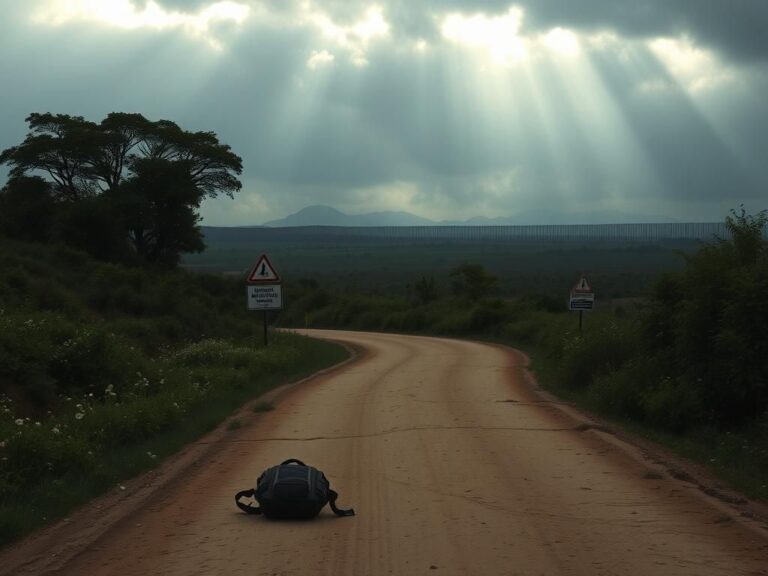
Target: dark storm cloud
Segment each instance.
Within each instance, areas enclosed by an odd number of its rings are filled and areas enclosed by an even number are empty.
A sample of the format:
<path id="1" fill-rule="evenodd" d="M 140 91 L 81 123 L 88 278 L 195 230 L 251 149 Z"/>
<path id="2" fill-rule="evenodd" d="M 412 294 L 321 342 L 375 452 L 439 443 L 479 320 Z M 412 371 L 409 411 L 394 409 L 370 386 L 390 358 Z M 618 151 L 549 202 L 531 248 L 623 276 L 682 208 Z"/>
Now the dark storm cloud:
<path id="1" fill-rule="evenodd" d="M 387 3 L 387 12 L 407 29 L 423 35 L 429 35 L 429 28 L 433 25 L 430 14 L 448 11 L 458 11 L 466 13 L 487 12 L 503 13 L 513 5 L 525 8 L 525 31 L 539 31 L 559 26 L 592 31 L 608 29 L 625 36 L 651 38 L 658 36 L 688 34 L 704 47 L 711 47 L 736 60 L 768 60 L 768 3 L 764 0 L 512 0 L 433 0 L 428 3 L 419 3 L 417 8 L 408 0 L 398 0 Z M 356 2 L 336 2 L 350 6 Z"/>
<path id="2" fill-rule="evenodd" d="M 624 36 L 650 37 L 668 35 L 690 34 L 697 42 L 706 47 L 714 47 L 728 56 L 738 60 L 768 60 L 768 37 L 765 32 L 768 21 L 768 3 L 763 0 L 634 0 L 627 2 L 618 2 L 614 0 L 522 0 L 529 16 L 528 27 L 572 26 L 580 29 L 595 30 L 609 28 Z"/>
<path id="3" fill-rule="evenodd" d="M 400 36 L 430 38 L 439 34 L 433 16 L 452 11 L 467 13 L 505 13 L 512 5 L 525 8 L 525 31 L 534 32 L 559 26 L 592 31 L 608 29 L 625 36 L 647 38 L 666 36 L 690 35 L 701 45 L 712 48 L 735 60 L 768 60 L 768 2 L 763 0 L 511 0 L 433 0 L 422 2 L 407 0 L 388 0 L 380 3 L 393 27 L 393 33 Z M 358 0 L 326 0 L 313 2 L 314 6 L 341 23 L 353 21 L 372 4 Z M 301 0 L 238 0 L 245 4 L 267 6 L 274 11 L 289 13 L 301 4 Z M 155 0 L 169 9 L 194 11 L 211 4 L 215 0 Z M 146 0 L 134 0 L 140 7 Z"/>

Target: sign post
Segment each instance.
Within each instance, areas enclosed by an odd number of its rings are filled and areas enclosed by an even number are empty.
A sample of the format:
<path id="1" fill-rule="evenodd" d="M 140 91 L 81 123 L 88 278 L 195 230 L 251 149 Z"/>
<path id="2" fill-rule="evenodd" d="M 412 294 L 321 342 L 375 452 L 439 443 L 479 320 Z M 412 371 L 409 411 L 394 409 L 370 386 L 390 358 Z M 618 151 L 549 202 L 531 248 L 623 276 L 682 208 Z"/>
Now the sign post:
<path id="1" fill-rule="evenodd" d="M 573 311 L 579 311 L 579 329 L 581 332 L 583 325 L 583 312 L 592 310 L 594 306 L 595 295 L 585 276 L 582 275 L 580 279 L 572 289 L 570 294 L 569 305 L 569 309 Z"/>
<path id="2" fill-rule="evenodd" d="M 265 347 L 268 346 L 268 310 L 282 310 L 282 302 L 281 279 L 266 254 L 262 254 L 259 258 L 247 277 L 247 310 L 263 310 L 264 341 Z"/>

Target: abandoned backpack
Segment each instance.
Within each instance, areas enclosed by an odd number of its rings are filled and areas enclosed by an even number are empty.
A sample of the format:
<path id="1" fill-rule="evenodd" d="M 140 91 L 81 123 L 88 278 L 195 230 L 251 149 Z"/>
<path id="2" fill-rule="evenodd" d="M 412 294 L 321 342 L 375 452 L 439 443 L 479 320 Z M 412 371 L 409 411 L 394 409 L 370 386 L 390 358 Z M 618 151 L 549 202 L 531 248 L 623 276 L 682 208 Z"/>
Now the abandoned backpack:
<path id="1" fill-rule="evenodd" d="M 337 493 L 331 489 L 328 481 L 322 472 L 296 459 L 289 459 L 264 471 L 258 478 L 256 488 L 239 492 L 235 495 L 236 505 L 243 511 L 250 514 L 263 514 L 269 518 L 292 519 L 306 519 L 316 517 L 327 503 L 337 516 L 351 516 L 355 514 L 353 509 L 339 509 L 336 505 Z M 258 501 L 259 507 L 241 502 L 240 498 L 254 497 Z"/>

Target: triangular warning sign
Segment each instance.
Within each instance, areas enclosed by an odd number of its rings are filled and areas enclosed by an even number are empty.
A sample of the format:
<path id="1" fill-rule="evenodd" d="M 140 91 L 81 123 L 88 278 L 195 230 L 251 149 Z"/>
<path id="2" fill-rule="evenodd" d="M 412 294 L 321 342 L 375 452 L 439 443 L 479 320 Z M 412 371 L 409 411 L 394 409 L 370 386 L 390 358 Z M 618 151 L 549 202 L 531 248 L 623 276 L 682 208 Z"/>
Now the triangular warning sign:
<path id="1" fill-rule="evenodd" d="M 260 256 L 247 278 L 247 282 L 251 284 L 264 283 L 280 283 L 280 277 L 266 255 L 266 254 Z"/>
<path id="2" fill-rule="evenodd" d="M 579 292 L 591 292 L 592 290 L 586 278 L 582 276 L 576 285 L 572 290 Z"/>

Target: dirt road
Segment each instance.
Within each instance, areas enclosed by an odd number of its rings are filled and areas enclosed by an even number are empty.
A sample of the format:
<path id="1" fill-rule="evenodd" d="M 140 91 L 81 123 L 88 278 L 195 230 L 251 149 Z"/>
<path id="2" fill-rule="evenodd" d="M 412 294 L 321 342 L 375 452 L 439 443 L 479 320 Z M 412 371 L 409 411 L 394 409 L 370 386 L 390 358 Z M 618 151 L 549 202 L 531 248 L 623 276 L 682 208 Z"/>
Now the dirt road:
<path id="1" fill-rule="evenodd" d="M 198 449 L 205 456 L 179 479 L 155 491 L 141 510 L 106 531 L 80 553 L 62 563 L 43 562 L 39 537 L 13 574 L 42 573 L 51 568 L 61 575 L 262 575 L 315 574 L 364 576 L 397 574 L 488 575 L 768 575 L 768 532 L 758 522 L 739 517 L 739 509 L 708 497 L 692 482 L 671 478 L 666 469 L 610 434 L 588 425 L 537 392 L 525 370 L 525 356 L 499 347 L 439 339 L 339 332 L 314 334 L 358 346 L 361 357 L 341 369 L 300 385 L 282 396 L 275 411 L 261 414 L 245 411 L 240 429 L 223 432 Z M 340 495 L 339 505 L 355 507 L 357 517 L 336 519 L 328 509 L 315 522 L 273 522 L 239 512 L 232 501 L 235 491 L 251 487 L 262 469 L 292 456 L 323 469 Z"/>

